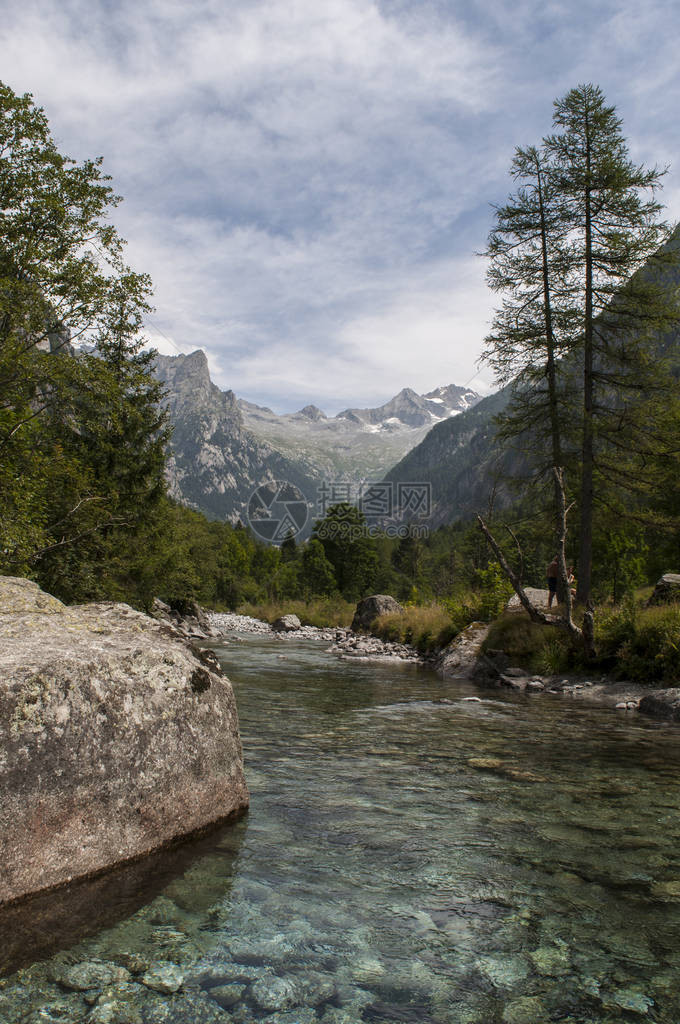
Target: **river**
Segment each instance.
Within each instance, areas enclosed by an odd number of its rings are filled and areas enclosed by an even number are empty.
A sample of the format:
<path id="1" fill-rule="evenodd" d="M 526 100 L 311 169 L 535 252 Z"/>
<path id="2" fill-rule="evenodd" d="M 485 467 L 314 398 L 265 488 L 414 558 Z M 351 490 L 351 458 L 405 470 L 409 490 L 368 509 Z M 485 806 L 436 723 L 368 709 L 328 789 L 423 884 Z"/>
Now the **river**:
<path id="1" fill-rule="evenodd" d="M 319 643 L 256 636 L 216 649 L 236 690 L 251 798 L 249 816 L 206 839 L 109 881 L 97 890 L 83 889 L 55 911 L 52 896 L 32 916 L 11 926 L 15 940 L 0 993 L 0 1022 L 88 1021 L 98 1024 L 357 1024 L 362 1021 L 458 1024 L 542 1024 L 546 1022 L 680 1021 L 680 729 L 550 695 L 485 694 L 413 666 L 339 661 Z M 87 966 L 105 971 L 97 985 L 88 986 Z M 182 984 L 176 995 L 158 990 Z"/>

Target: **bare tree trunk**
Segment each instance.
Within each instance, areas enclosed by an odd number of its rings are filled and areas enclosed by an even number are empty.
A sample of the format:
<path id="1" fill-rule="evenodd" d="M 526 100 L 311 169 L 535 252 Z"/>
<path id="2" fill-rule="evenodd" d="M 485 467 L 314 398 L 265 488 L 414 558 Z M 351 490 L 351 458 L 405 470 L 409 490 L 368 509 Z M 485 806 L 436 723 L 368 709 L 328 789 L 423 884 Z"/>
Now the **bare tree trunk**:
<path id="1" fill-rule="evenodd" d="M 509 565 L 500 547 L 486 525 L 481 516 L 477 514 L 477 520 L 481 530 L 499 562 L 503 571 L 512 585 L 521 603 L 533 621 L 547 625 L 554 625 L 554 620 L 538 610 L 532 603 L 526 594 L 519 579 Z"/>

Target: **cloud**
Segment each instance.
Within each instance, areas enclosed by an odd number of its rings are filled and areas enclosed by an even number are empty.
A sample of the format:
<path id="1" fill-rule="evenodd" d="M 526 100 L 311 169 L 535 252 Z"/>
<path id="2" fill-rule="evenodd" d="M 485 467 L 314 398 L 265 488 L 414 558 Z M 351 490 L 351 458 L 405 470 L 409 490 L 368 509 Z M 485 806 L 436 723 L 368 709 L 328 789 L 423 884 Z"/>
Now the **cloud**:
<path id="1" fill-rule="evenodd" d="M 510 186 L 507 171 L 515 144 L 537 141 L 550 127 L 552 100 L 580 81 L 597 80 L 622 112 L 635 159 L 666 164 L 678 153 L 676 32 L 680 16 L 671 2 L 653 0 L 642 9 L 631 0 L 599 4 L 490 0 L 482 6 L 447 0 L 253 0 L 179 2 L 84 0 L 7 0 L 2 25 L 3 77 L 17 91 L 30 90 L 45 107 L 60 147 L 79 158 L 101 153 L 125 201 L 115 214 L 135 267 L 149 271 L 157 287 L 151 329 L 183 351 L 204 347 L 220 385 L 283 411 L 312 400 L 326 408 L 383 401 L 406 384 L 422 390 L 468 379 L 474 370 L 494 302 L 483 285 L 483 262 L 472 255 L 483 248 L 491 220 L 489 203 L 502 201 Z M 673 170 L 666 187 L 673 217 L 680 217 L 680 178 Z"/>

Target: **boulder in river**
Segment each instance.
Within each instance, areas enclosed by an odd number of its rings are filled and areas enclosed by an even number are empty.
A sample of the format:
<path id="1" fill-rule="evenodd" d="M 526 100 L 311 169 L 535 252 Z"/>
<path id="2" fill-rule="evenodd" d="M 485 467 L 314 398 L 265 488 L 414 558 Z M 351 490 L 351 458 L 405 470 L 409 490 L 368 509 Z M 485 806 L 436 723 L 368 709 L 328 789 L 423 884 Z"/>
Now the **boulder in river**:
<path id="1" fill-rule="evenodd" d="M 276 619 L 272 626 L 272 630 L 279 632 L 291 632 L 299 630 L 301 627 L 300 619 L 294 614 L 286 614 Z"/>
<path id="2" fill-rule="evenodd" d="M 394 598 L 388 595 L 372 595 L 361 600 L 357 605 L 351 628 L 355 631 L 367 630 L 377 618 L 384 614 L 391 613 L 401 613 L 405 610 Z"/>
<path id="3" fill-rule="evenodd" d="M 248 806 L 236 707 L 230 682 L 222 675 L 215 656 L 180 639 L 174 629 L 123 604 L 105 603 L 66 607 L 29 580 L 0 576 L 0 904 L 98 872 L 147 853 L 237 814 Z"/>

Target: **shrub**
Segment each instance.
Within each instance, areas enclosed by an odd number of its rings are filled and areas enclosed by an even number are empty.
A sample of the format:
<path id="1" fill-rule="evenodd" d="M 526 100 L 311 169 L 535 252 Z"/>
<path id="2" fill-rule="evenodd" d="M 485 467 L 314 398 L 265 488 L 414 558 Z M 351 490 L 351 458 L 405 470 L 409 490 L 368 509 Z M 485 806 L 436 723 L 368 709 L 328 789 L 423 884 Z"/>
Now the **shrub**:
<path id="1" fill-rule="evenodd" d="M 412 644 L 422 653 L 438 649 L 446 645 L 458 631 L 453 624 L 448 610 L 440 604 L 435 603 L 422 606 L 409 606 L 401 613 L 387 613 L 379 617 L 374 624 L 372 630 L 373 634 L 388 642 L 399 642 Z"/>
<path id="2" fill-rule="evenodd" d="M 578 656 L 566 631 L 532 622 L 524 612 L 506 613 L 492 623 L 482 651 L 501 650 L 507 654 L 513 664 L 543 674 L 554 674 L 562 672 L 575 665 Z"/>
<path id="3" fill-rule="evenodd" d="M 597 625 L 596 641 L 603 665 L 615 668 L 618 675 L 642 682 L 663 682 L 669 684 L 677 682 L 680 678 L 680 609 L 678 605 L 643 608 L 631 598 L 604 617 Z"/>

